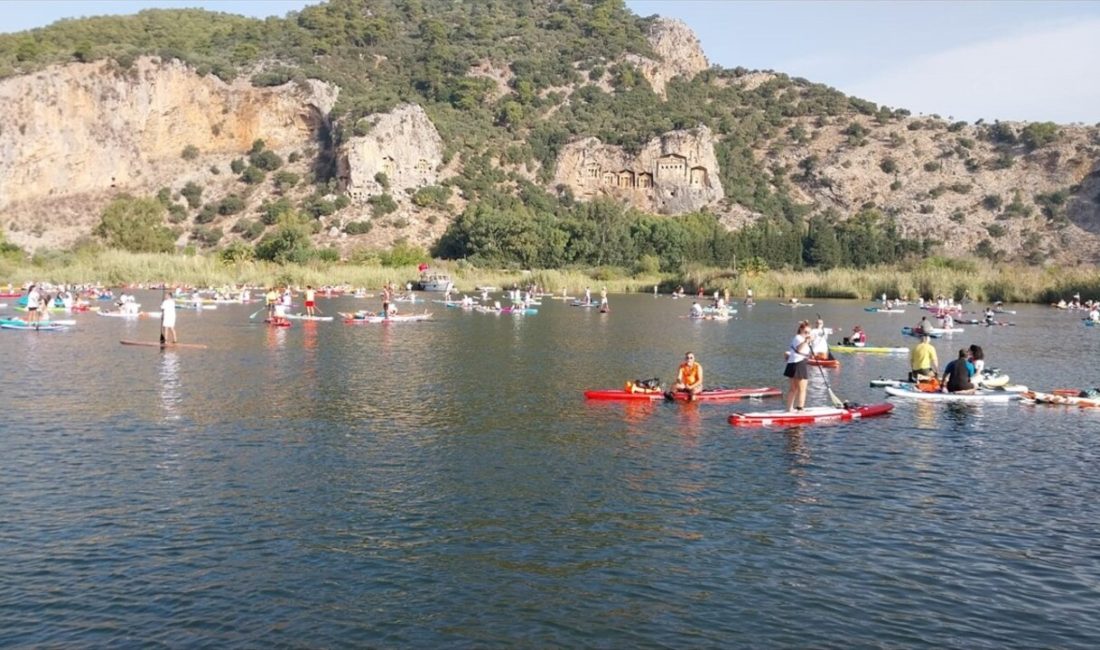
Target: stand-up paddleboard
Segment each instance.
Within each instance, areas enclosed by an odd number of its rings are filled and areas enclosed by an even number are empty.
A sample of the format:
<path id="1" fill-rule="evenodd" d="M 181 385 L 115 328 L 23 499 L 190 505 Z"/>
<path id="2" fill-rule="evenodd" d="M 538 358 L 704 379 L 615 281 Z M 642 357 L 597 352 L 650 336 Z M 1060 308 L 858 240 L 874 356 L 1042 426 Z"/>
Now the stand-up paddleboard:
<path id="1" fill-rule="evenodd" d="M 734 401 L 742 399 L 777 397 L 782 395 L 782 391 L 773 387 L 760 387 L 758 388 L 726 388 L 705 390 L 695 396 L 694 401 Z M 657 401 L 666 399 L 665 393 L 661 391 L 649 392 L 631 392 L 621 389 L 604 389 L 602 390 L 587 390 L 584 394 L 587 399 L 596 400 L 630 400 Z M 675 400 L 687 401 L 688 395 L 683 392 L 670 393 Z"/>
<path id="2" fill-rule="evenodd" d="M 934 331 L 922 332 L 918 331 L 913 328 L 909 327 L 903 327 L 901 331 L 903 335 L 918 337 L 922 336 L 926 334 L 932 338 L 938 338 L 942 337 L 942 333 L 932 332 Z"/>
<path id="3" fill-rule="evenodd" d="M 1053 393 L 1046 393 L 1034 391 L 1028 391 L 1022 394 L 1022 400 L 1028 403 L 1061 405 L 1096 408 L 1100 406 L 1100 399 L 1075 396 Z"/>
<path id="4" fill-rule="evenodd" d="M 179 343 L 161 343 L 157 341 L 146 341 L 120 340 L 121 345 L 135 346 L 156 347 L 163 349 L 173 349 L 177 348 L 196 349 L 207 349 L 208 346 L 201 344 Z"/>
<path id="5" fill-rule="evenodd" d="M 875 307 L 865 307 L 863 311 L 874 313 L 881 313 L 896 314 L 905 313 L 904 309 L 891 309 Z"/>
<path id="6" fill-rule="evenodd" d="M 0 324 L 0 328 L 12 330 L 33 331 L 67 331 L 69 327 L 48 323 L 44 323 L 40 325 L 9 323 Z"/>
<path id="7" fill-rule="evenodd" d="M 288 321 L 278 321 L 270 319 L 265 319 L 263 322 L 268 325 L 274 327 L 284 327 L 288 328 L 293 325 Z"/>
<path id="8" fill-rule="evenodd" d="M 777 410 L 748 413 L 733 413 L 727 419 L 732 426 L 792 426 L 821 423 L 848 421 L 887 414 L 895 407 L 888 402 L 868 405 L 855 405 L 843 408 L 829 407 L 813 407 L 798 411 Z"/>
<path id="9" fill-rule="evenodd" d="M 297 314 L 287 314 L 285 318 L 293 320 L 329 322 L 334 321 L 334 316 L 312 316 L 305 314 L 295 313 Z"/>
<path id="10" fill-rule="evenodd" d="M 45 325 L 49 324 L 63 326 L 72 326 L 76 324 L 76 319 L 59 319 L 49 318 L 51 319 L 41 321 L 40 324 Z M 21 325 L 26 325 L 29 323 L 25 320 L 20 318 L 4 318 L 0 320 L 0 325 L 4 324 Z"/>
<path id="11" fill-rule="evenodd" d="M 834 352 L 860 353 L 879 354 L 904 354 L 909 352 L 909 349 L 904 347 L 888 347 L 832 345 L 829 349 Z"/>
<path id="12" fill-rule="evenodd" d="M 902 398 L 933 401 L 976 402 L 1006 402 L 1021 399 L 1021 393 L 1004 390 L 997 390 L 993 391 L 981 390 L 971 393 L 924 392 L 906 387 L 898 387 L 888 386 L 884 389 L 888 395 Z"/>

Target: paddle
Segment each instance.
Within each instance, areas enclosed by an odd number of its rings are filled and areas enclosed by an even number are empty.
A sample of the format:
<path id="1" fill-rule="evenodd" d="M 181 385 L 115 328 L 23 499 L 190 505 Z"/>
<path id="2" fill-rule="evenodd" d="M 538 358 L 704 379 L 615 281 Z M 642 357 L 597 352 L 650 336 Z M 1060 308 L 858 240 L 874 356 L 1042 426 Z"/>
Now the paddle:
<path id="1" fill-rule="evenodd" d="M 249 316 L 249 320 L 253 320 L 259 314 L 267 309 L 266 305 L 265 305 L 255 312 Z"/>

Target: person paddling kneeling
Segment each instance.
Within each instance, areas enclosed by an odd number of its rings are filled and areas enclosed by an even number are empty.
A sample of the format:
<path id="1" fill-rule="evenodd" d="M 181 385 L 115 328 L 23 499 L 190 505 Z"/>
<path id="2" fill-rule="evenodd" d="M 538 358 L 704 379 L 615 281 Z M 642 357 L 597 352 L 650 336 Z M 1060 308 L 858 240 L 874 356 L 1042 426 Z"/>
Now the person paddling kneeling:
<path id="1" fill-rule="evenodd" d="M 689 401 L 692 401 L 696 395 L 702 391 L 703 375 L 703 370 L 700 364 L 696 362 L 693 352 L 690 351 L 685 354 L 685 362 L 679 366 L 677 378 L 668 397 L 670 397 L 677 392 L 682 392 L 687 393 Z"/>

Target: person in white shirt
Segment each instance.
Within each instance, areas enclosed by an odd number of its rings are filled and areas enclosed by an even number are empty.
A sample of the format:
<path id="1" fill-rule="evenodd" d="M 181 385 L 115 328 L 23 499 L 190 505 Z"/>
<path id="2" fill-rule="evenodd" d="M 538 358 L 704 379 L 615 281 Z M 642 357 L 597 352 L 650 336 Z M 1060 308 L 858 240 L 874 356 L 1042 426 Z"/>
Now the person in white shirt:
<path id="1" fill-rule="evenodd" d="M 178 342 L 177 335 L 175 328 L 176 318 L 176 304 L 172 294 L 169 290 L 165 289 L 163 293 L 163 298 L 160 306 L 161 316 L 161 327 L 160 342 L 163 346 L 168 343 L 168 335 L 171 334 L 171 343 L 174 344 Z"/>
<path id="2" fill-rule="evenodd" d="M 827 339 L 828 335 L 832 333 L 831 329 L 824 326 L 823 320 L 819 318 L 816 322 L 816 326 L 810 330 L 811 340 L 811 356 L 816 359 L 827 359 L 831 358 Z"/>

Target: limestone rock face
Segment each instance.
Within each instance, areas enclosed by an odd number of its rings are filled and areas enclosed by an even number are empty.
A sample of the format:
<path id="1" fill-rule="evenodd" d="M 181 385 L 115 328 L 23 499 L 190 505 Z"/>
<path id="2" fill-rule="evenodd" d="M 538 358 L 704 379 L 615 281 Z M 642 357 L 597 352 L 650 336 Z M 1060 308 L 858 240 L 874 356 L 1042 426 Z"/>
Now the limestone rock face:
<path id="1" fill-rule="evenodd" d="M 620 147 L 604 144 L 594 136 L 565 145 L 557 161 L 555 184 L 569 186 L 579 199 L 592 199 L 601 196 L 615 197 L 641 210 L 665 214 L 680 214 L 697 210 L 724 198 L 714 148 L 714 137 L 706 126 L 693 129 L 668 132 L 646 144 L 637 155 L 631 155 Z"/>
<path id="2" fill-rule="evenodd" d="M 346 185 L 348 194 L 353 200 L 362 202 L 373 196 L 388 192 L 398 201 L 406 196 L 404 190 L 436 184 L 443 155 L 443 140 L 425 112 L 419 105 L 405 104 L 388 113 L 377 115 L 367 135 L 351 138 L 341 152 L 340 173 Z M 385 174 L 390 187 L 387 191 L 376 178 L 379 173 Z"/>
<path id="3" fill-rule="evenodd" d="M 708 68 L 709 64 L 698 39 L 692 30 L 682 21 L 661 18 L 654 22 L 647 35 L 650 46 L 661 59 L 657 61 L 646 57 L 627 55 L 626 60 L 636 66 L 658 95 L 665 97 L 665 90 L 668 82 L 675 77 L 681 75 L 690 79 L 696 74 Z"/>
<path id="4" fill-rule="evenodd" d="M 272 88 L 253 88 L 245 79 L 228 85 L 214 76 L 201 77 L 183 63 L 142 58 L 129 70 L 119 70 L 109 61 L 52 66 L 38 73 L 0 80 L 0 105 L 4 105 L 6 123 L 0 135 L 0 209 L 22 202 L 112 190 L 147 191 L 160 172 L 191 166 L 180 158 L 185 147 L 195 147 L 197 155 L 244 153 L 258 137 L 274 150 L 308 144 L 335 102 L 337 88 L 316 81 L 300 86 L 289 84 Z"/>

